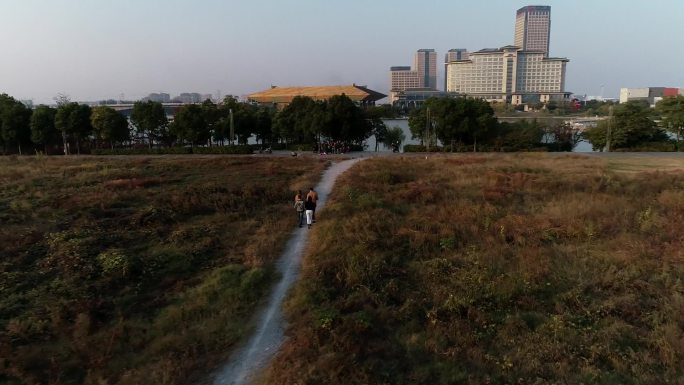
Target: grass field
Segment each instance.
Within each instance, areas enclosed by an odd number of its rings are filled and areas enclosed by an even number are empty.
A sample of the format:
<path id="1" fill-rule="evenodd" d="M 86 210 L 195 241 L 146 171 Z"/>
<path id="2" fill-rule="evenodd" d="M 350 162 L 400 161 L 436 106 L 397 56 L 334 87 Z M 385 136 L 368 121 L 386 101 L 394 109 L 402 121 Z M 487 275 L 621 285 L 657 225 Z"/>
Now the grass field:
<path id="1" fill-rule="evenodd" d="M 110 158 L 5 157 L 0 159 L 0 384 L 183 384 L 197 372 L 224 360 L 232 345 L 250 331 L 249 318 L 275 278 L 273 263 L 292 230 L 296 219 L 291 204 L 295 189 L 306 189 L 318 180 L 326 164 L 317 160 L 241 157 L 140 157 Z"/>
<path id="2" fill-rule="evenodd" d="M 602 158 L 573 155 L 513 154 L 509 155 L 478 155 L 384 158 L 362 161 L 342 177 L 326 206 L 325 218 L 314 230 L 300 281 L 287 305 L 289 339 L 271 367 L 265 383 L 276 384 L 684 384 L 684 231 L 684 176 L 682 160 L 624 157 Z"/>

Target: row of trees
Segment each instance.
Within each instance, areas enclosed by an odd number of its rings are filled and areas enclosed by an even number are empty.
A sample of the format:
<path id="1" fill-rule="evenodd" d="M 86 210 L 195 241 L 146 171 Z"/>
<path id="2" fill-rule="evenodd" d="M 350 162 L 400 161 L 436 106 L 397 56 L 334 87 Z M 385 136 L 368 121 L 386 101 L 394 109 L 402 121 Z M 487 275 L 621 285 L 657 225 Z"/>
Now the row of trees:
<path id="1" fill-rule="evenodd" d="M 656 104 L 656 109 L 651 109 L 647 101 L 632 101 L 614 106 L 608 119 L 602 121 L 596 126 L 585 131 L 584 136 L 592 145 L 594 150 L 629 150 L 650 149 L 654 150 L 671 149 L 677 150 L 684 135 L 684 95 L 664 98 Z"/>
<path id="2" fill-rule="evenodd" d="M 385 138 L 396 141 L 400 133 L 387 129 L 381 119 L 388 113 L 384 107 L 375 107 L 364 110 L 355 105 L 353 101 L 344 95 L 336 96 L 326 101 L 318 101 L 305 97 L 297 97 L 281 112 L 272 107 L 238 102 L 236 98 L 228 96 L 218 105 L 209 100 L 199 104 L 187 104 L 176 109 L 172 122 L 167 119 L 167 113 L 162 104 L 150 101 L 134 103 L 129 119 L 112 108 L 105 106 L 92 107 L 70 101 L 67 96 L 57 96 L 57 108 L 42 105 L 33 110 L 4 93 L 0 98 L 0 138 L 4 153 L 15 150 L 20 153 L 30 146 L 48 153 L 63 152 L 67 154 L 74 152 L 80 153 L 83 147 L 94 148 L 125 146 L 180 146 L 245 144 L 252 135 L 262 144 L 284 143 L 289 144 L 315 144 L 327 139 L 352 144 L 359 144 L 375 133 L 381 143 Z"/>
<path id="3" fill-rule="evenodd" d="M 499 122 L 491 105 L 482 99 L 470 98 L 434 98 L 428 100 L 419 108 L 412 111 L 409 117 L 409 125 L 414 139 L 418 139 L 427 145 L 435 145 L 438 139 L 444 146 L 452 148 L 470 148 L 474 151 L 482 150 L 493 151 L 511 151 L 541 148 L 557 151 L 571 151 L 581 139 L 577 131 L 570 125 L 565 123 L 552 125 L 545 125 L 535 120 L 531 121 L 522 120 L 516 123 Z"/>

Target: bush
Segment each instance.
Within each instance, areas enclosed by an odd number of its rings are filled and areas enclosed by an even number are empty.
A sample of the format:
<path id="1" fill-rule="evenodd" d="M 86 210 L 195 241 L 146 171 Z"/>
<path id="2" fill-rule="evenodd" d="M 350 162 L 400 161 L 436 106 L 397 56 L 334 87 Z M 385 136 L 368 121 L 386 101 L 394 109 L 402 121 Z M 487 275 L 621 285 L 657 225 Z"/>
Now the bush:
<path id="1" fill-rule="evenodd" d="M 404 152 L 428 152 L 426 146 L 422 145 L 410 145 L 408 144 L 404 146 Z M 443 147 L 437 146 L 430 146 L 429 152 L 443 152 L 447 150 Z"/>
<path id="2" fill-rule="evenodd" d="M 252 146 L 246 145 L 239 145 L 235 146 L 225 146 L 203 147 L 195 147 L 191 150 L 195 154 L 252 154 L 254 150 Z"/>

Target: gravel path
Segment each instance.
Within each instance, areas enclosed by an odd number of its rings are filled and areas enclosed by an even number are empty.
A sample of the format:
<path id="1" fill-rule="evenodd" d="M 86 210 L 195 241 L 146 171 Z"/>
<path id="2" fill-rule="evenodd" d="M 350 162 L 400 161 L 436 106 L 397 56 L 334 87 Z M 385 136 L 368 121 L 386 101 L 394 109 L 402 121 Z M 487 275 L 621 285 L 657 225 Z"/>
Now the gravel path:
<path id="1" fill-rule="evenodd" d="M 213 383 L 215 385 L 236 385 L 247 384 L 265 367 L 276 352 L 284 340 L 285 321 L 282 312 L 282 303 L 286 294 L 299 275 L 301 257 L 303 253 L 309 230 L 305 226 L 301 228 L 296 228 L 287 244 L 283 253 L 277 263 L 277 268 L 282 278 L 274 288 L 266 305 L 256 319 L 256 330 L 243 347 L 236 351 L 231 357 L 228 363 L 218 371 Z M 317 211 L 323 208 L 337 177 L 361 159 L 357 158 L 336 163 L 326 170 L 321 181 L 316 188 L 319 198 L 317 205 Z"/>

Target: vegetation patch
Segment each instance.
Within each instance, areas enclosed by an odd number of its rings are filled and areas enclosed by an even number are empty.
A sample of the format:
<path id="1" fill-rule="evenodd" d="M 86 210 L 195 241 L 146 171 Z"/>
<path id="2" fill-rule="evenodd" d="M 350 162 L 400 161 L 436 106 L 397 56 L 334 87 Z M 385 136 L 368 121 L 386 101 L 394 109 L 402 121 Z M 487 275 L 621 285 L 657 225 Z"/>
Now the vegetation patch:
<path id="1" fill-rule="evenodd" d="M 175 384 L 188 382 L 192 375 L 224 360 L 233 345 L 252 329 L 248 320 L 276 277 L 273 266 L 296 221 L 290 202 L 295 191 L 315 184 L 326 164 L 312 159 L 215 157 L 209 158 L 62 158 L 40 157 L 0 158 L 0 285 L 0 384 Z"/>
<path id="2" fill-rule="evenodd" d="M 478 384 L 648 384 L 682 384 L 684 355 L 684 261 L 680 246 L 684 240 L 678 225 L 684 220 L 684 173 L 659 169 L 624 173 L 601 158 L 539 154 L 498 155 L 490 154 L 372 159 L 356 165 L 338 181 L 340 187 L 331 195 L 325 216 L 313 233 L 312 245 L 304 260 L 303 275 L 287 305 L 290 336 L 268 373 L 267 384 L 428 384 L 451 383 Z"/>

